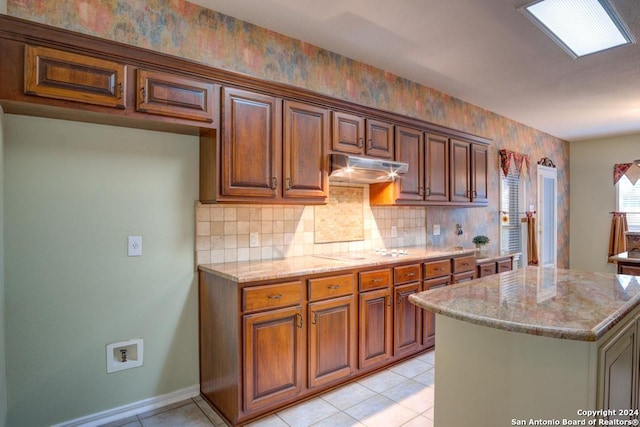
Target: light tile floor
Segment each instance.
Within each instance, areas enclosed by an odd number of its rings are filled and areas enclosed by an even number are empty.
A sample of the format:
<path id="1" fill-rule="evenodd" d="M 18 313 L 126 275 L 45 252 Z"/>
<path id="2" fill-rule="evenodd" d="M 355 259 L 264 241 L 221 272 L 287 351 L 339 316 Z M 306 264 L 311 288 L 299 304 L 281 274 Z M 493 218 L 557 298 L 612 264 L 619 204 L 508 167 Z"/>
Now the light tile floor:
<path id="1" fill-rule="evenodd" d="M 250 427 L 328 427 L 357 426 L 380 427 L 433 427 L 434 381 L 435 360 L 433 350 L 380 372 L 264 418 L 251 423 Z M 105 425 L 111 427 L 177 427 L 226 426 L 225 422 L 199 397 L 191 399 Z"/>

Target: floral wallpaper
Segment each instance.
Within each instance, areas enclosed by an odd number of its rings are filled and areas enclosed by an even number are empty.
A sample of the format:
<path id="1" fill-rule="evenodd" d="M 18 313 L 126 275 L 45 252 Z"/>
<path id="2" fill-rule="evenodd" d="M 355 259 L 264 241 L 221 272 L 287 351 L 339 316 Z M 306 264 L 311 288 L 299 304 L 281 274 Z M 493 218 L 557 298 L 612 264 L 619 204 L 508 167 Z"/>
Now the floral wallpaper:
<path id="1" fill-rule="evenodd" d="M 461 223 L 469 240 L 462 243 L 468 246 L 474 234 L 486 234 L 494 241 L 498 242 L 498 198 L 499 170 L 498 149 L 506 149 L 530 155 L 532 166 L 527 179 L 527 205 L 535 205 L 536 195 L 535 165 L 540 158 L 549 157 L 558 167 L 558 267 L 569 267 L 569 144 L 555 137 L 401 77 L 326 50 L 182 0 L 7 0 L 7 13 L 13 16 L 154 50 L 267 80 L 282 82 L 353 102 L 418 118 L 434 123 L 492 139 L 489 155 L 490 193 L 490 207 L 468 209 L 428 208 L 427 224 L 441 224 L 442 236 L 428 236 L 427 243 L 434 245 L 457 245 L 461 238 L 455 234 L 455 223 Z"/>

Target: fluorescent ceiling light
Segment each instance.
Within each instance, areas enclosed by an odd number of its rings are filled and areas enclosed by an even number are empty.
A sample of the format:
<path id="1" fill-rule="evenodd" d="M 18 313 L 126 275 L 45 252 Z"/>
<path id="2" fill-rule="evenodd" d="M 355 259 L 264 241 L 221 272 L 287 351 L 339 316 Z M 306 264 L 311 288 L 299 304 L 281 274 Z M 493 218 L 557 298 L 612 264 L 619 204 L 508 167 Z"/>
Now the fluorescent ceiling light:
<path id="1" fill-rule="evenodd" d="M 626 28 L 624 24 L 606 0 L 540 0 L 519 8 L 522 12 L 570 54 L 575 58 L 623 45 L 629 44 L 635 41 Z"/>

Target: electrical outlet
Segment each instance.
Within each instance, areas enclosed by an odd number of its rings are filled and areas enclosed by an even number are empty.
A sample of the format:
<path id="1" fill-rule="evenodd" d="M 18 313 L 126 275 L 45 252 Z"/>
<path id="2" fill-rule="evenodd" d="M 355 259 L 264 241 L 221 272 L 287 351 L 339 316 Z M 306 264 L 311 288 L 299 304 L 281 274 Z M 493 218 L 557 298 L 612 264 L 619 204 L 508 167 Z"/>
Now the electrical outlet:
<path id="1" fill-rule="evenodd" d="M 397 228 L 396 226 L 392 226 L 391 229 L 391 237 L 397 237 Z"/>
<path id="2" fill-rule="evenodd" d="M 433 235 L 436 236 L 440 235 L 440 225 L 438 224 L 434 224 L 433 227 Z"/>
<path id="3" fill-rule="evenodd" d="M 260 244 L 259 233 L 257 232 L 251 232 L 250 235 L 250 239 L 249 246 L 252 247 L 258 247 Z"/>
<path id="4" fill-rule="evenodd" d="M 131 257 L 141 256 L 142 254 L 142 236 L 128 236 L 128 256 Z"/>

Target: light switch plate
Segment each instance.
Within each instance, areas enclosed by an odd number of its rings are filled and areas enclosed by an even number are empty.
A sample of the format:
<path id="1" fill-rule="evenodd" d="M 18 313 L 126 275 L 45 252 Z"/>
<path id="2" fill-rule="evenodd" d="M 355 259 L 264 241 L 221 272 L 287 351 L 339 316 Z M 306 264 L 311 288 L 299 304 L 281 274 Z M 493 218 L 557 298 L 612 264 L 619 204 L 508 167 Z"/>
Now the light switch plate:
<path id="1" fill-rule="evenodd" d="M 128 236 L 128 256 L 131 257 L 141 256 L 142 254 L 142 236 Z"/>

